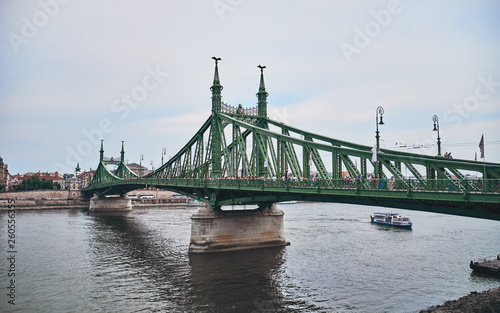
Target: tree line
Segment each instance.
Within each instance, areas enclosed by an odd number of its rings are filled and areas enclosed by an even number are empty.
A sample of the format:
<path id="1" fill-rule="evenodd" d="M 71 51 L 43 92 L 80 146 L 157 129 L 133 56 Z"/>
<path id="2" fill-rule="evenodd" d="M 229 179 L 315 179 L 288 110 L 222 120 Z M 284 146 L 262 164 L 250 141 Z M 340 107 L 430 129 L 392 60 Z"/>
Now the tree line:
<path id="1" fill-rule="evenodd" d="M 29 190 L 41 190 L 45 189 L 45 190 L 49 189 L 54 190 L 54 189 L 58 190 L 62 189 L 59 183 L 55 183 L 49 180 L 41 179 L 37 176 L 32 176 L 31 178 L 23 180 L 22 183 L 14 187 L 14 190 L 18 191 Z"/>

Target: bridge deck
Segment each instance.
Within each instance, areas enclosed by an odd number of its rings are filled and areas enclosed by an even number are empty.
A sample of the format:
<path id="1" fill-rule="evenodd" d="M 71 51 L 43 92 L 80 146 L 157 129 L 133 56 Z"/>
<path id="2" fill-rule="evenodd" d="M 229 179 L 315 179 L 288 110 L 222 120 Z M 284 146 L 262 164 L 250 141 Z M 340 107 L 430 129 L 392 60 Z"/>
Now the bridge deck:
<path id="1" fill-rule="evenodd" d="M 124 193 L 135 189 L 147 187 L 164 189 L 174 191 L 208 203 L 214 207 L 225 205 L 243 203 L 268 203 L 293 200 L 348 203 L 410 209 L 493 219 L 500 220 L 500 186 L 497 181 L 487 182 L 482 186 L 490 191 L 478 190 L 468 190 L 462 191 L 438 181 L 433 184 L 422 185 L 417 182 L 403 185 L 393 181 L 368 181 L 360 179 L 346 179 L 334 181 L 334 186 L 328 186 L 321 180 L 308 181 L 249 179 L 161 179 L 143 178 L 141 179 L 126 179 L 95 184 L 91 188 L 85 188 L 83 192 L 104 194 L 109 193 Z M 411 186 L 406 189 L 401 186 Z"/>

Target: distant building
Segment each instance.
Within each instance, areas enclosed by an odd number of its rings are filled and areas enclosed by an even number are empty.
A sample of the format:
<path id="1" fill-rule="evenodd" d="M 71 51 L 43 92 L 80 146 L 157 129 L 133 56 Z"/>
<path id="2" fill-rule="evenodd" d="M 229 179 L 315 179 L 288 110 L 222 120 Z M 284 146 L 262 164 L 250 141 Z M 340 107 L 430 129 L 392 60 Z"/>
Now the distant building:
<path id="1" fill-rule="evenodd" d="M 25 174 L 17 174 L 12 176 L 12 187 L 22 184 L 24 180 L 28 180 L 34 176 L 38 177 L 41 180 L 51 181 L 54 184 L 58 183 L 60 185 L 61 189 L 65 189 L 66 187 L 66 180 L 64 176 L 56 171 L 56 172 L 52 173 L 46 172 L 39 172 L 37 173 L 29 172 Z"/>
<path id="2" fill-rule="evenodd" d="M 78 175 L 78 179 L 80 182 L 80 187 L 83 188 L 88 187 L 90 184 L 95 174 L 95 170 L 90 169 L 90 171 L 86 171 L 82 172 Z"/>
<path id="3" fill-rule="evenodd" d="M 145 167 L 136 163 L 130 163 L 126 165 L 130 168 L 130 170 L 139 175 L 139 171 L 141 177 L 150 173 L 150 171 Z"/>
<path id="4" fill-rule="evenodd" d="M 11 176 L 9 173 L 8 169 L 8 165 L 4 163 L 3 159 L 4 158 L 0 157 L 0 190 L 10 190 L 11 188 Z"/>
<path id="5" fill-rule="evenodd" d="M 80 166 L 79 168 L 79 163 L 77 163 L 77 167 L 75 169 L 75 176 L 78 177 L 80 175 L 81 171 Z"/>
<path id="6" fill-rule="evenodd" d="M 86 187 L 89 186 L 95 174 L 95 170 L 90 169 L 90 171 L 84 171 L 82 172 L 80 166 L 79 168 L 79 163 L 78 163 L 76 168 L 74 174 L 65 174 L 66 182 L 66 187 L 65 189 L 73 191 L 81 190 L 81 189 Z"/>

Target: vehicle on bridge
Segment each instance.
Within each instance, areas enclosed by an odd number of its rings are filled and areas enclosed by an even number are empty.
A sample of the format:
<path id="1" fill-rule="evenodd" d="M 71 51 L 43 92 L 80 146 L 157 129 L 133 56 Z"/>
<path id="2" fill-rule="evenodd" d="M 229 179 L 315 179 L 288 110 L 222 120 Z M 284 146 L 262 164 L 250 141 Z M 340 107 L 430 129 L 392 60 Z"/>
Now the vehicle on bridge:
<path id="1" fill-rule="evenodd" d="M 412 225 L 412 223 L 409 218 L 405 217 L 401 217 L 398 213 L 394 213 L 392 212 L 390 213 L 374 213 L 374 216 L 370 215 L 371 221 L 373 223 L 381 225 L 391 226 L 408 229 L 411 229 Z"/>

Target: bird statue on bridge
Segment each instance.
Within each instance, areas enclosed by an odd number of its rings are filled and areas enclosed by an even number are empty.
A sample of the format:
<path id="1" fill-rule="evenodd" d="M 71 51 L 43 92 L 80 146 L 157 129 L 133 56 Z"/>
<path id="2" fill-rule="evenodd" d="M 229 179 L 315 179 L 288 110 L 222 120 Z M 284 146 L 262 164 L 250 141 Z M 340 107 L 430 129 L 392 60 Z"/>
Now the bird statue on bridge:
<path id="1" fill-rule="evenodd" d="M 213 57 L 211 58 L 214 59 L 216 63 L 217 66 L 218 61 L 222 59 L 221 58 Z"/>

